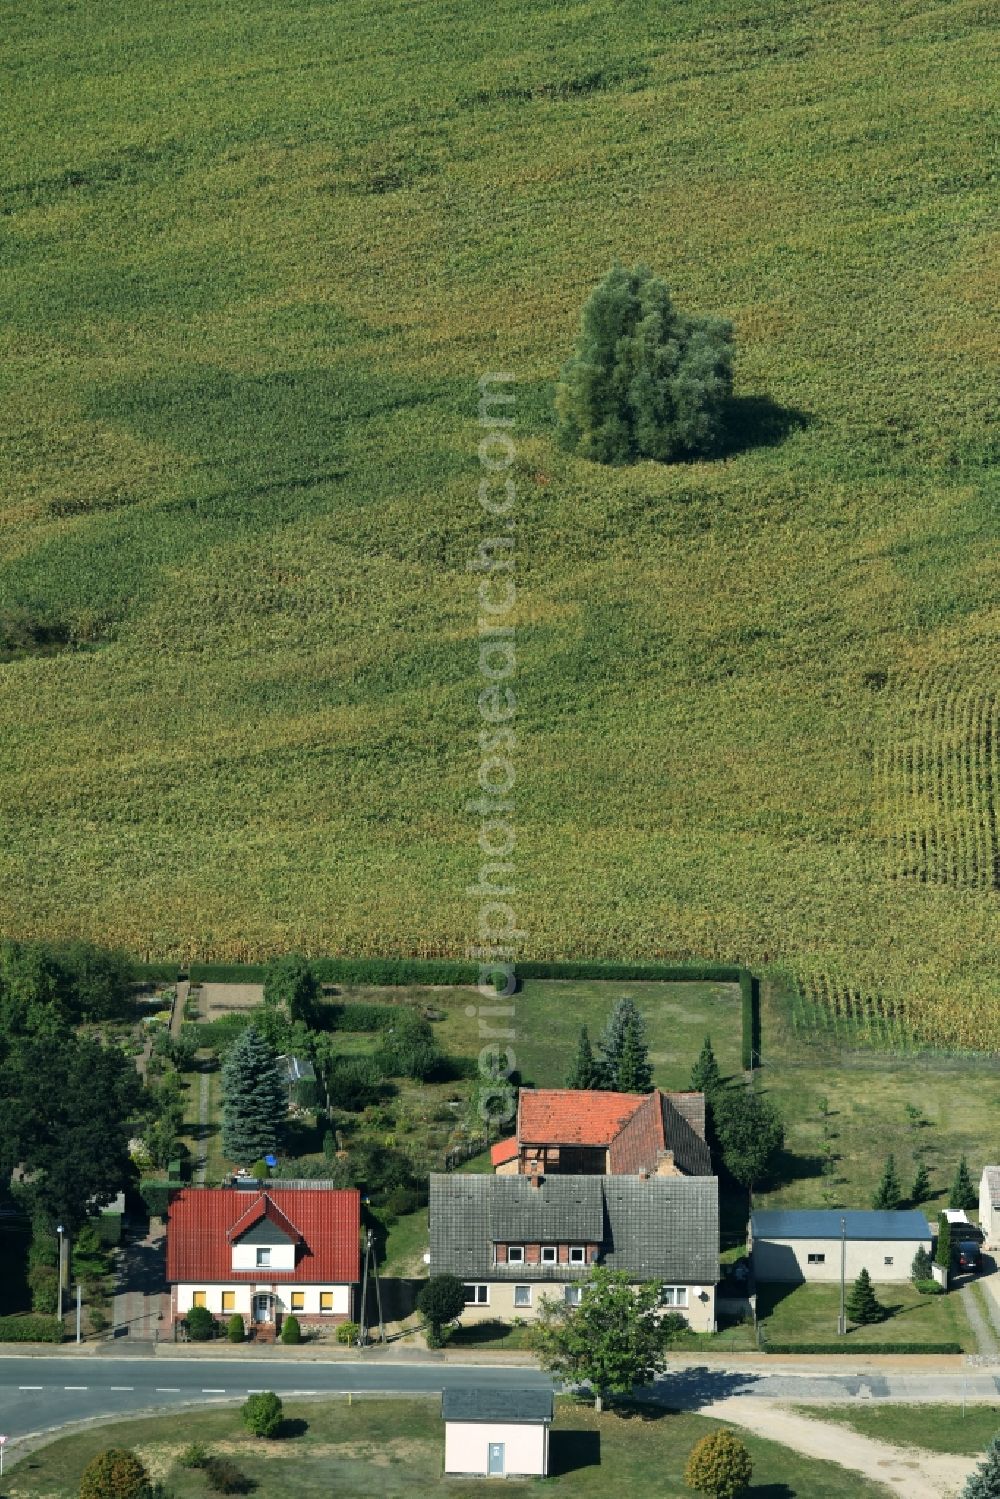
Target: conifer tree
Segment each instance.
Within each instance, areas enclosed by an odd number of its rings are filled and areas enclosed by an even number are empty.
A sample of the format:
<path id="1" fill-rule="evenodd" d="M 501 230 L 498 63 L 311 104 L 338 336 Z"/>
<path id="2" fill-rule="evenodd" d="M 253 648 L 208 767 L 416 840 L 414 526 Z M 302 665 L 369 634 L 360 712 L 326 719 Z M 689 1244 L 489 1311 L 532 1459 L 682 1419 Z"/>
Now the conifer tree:
<path id="1" fill-rule="evenodd" d="M 628 996 L 623 996 L 616 1001 L 598 1045 L 600 1054 L 598 1062 L 599 1086 L 610 1091 L 633 1091 L 622 1086 L 619 1075 L 627 1038 L 630 1030 L 634 1033 L 629 1044 L 634 1055 L 629 1064 L 631 1072 L 635 1070 L 636 1061 L 648 1065 L 648 1050 L 644 1020 L 633 999 Z"/>
<path id="2" fill-rule="evenodd" d="M 912 1282 L 926 1281 L 932 1279 L 932 1260 L 929 1252 L 922 1244 L 915 1253 L 911 1268 L 911 1278 Z"/>
<path id="3" fill-rule="evenodd" d="M 599 1074 L 588 1032 L 588 1028 L 584 1025 L 580 1031 L 577 1051 L 573 1067 L 567 1079 L 566 1087 L 576 1090 L 591 1090 L 599 1087 Z"/>
<path id="4" fill-rule="evenodd" d="M 721 1072 L 712 1047 L 710 1036 L 706 1035 L 697 1059 L 692 1069 L 690 1086 L 693 1091 L 702 1092 L 708 1097 L 721 1083 Z"/>
<path id="5" fill-rule="evenodd" d="M 939 1216 L 939 1225 L 937 1243 L 933 1263 L 946 1270 L 950 1269 L 952 1256 L 951 1225 L 948 1219 L 943 1214 Z"/>
<path id="6" fill-rule="evenodd" d="M 928 1170 L 925 1164 L 920 1163 L 916 1171 L 910 1195 L 911 1202 L 916 1208 L 930 1196 L 931 1186 Z"/>
<path id="7" fill-rule="evenodd" d="M 616 1090 L 625 1093 L 637 1094 L 652 1091 L 652 1070 L 648 1057 L 648 1048 L 643 1037 L 640 1017 L 631 1019 L 626 1029 L 616 1077 Z"/>
<path id="8" fill-rule="evenodd" d="M 279 1125 L 285 1116 L 287 1101 L 285 1086 L 280 1076 L 274 1051 L 254 1027 L 250 1026 L 240 1036 L 230 1049 L 222 1070 L 223 1114 L 222 1137 L 223 1151 L 229 1159 L 245 1165 L 275 1150 Z"/>
<path id="9" fill-rule="evenodd" d="M 895 1165 L 894 1155 L 890 1153 L 886 1159 L 882 1177 L 872 1200 L 872 1207 L 876 1210 L 892 1210 L 898 1208 L 902 1198 L 902 1191 Z"/>
<path id="10" fill-rule="evenodd" d="M 967 1160 L 963 1154 L 959 1163 L 951 1190 L 950 1206 L 965 1211 L 977 1207 L 978 1203 L 978 1197 L 970 1176 Z"/>
<path id="11" fill-rule="evenodd" d="M 960 1499 L 1000 1499 L 1000 1433 L 992 1438 L 985 1451 L 983 1459 L 978 1468 L 969 1476 L 961 1493 Z"/>
<path id="12" fill-rule="evenodd" d="M 862 1268 L 846 1299 L 846 1313 L 852 1321 L 860 1325 L 868 1325 L 882 1321 L 886 1312 L 878 1300 L 866 1268 Z"/>

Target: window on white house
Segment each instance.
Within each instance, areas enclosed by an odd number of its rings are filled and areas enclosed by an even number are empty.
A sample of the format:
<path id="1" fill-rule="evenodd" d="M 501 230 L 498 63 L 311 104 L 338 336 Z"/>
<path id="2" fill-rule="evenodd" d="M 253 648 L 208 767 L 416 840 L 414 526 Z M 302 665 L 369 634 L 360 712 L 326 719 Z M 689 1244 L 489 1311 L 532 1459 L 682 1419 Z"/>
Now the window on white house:
<path id="1" fill-rule="evenodd" d="M 527 1308 L 531 1306 L 531 1285 L 515 1285 L 514 1290 L 513 1304 L 515 1308 Z"/>
<path id="2" fill-rule="evenodd" d="M 885 1256 L 884 1259 L 884 1266 L 893 1266 L 893 1256 Z"/>
<path id="3" fill-rule="evenodd" d="M 525 1256 L 524 1247 L 519 1245 L 512 1245 L 508 1247 L 507 1255 L 508 1263 L 523 1263 Z"/>
<path id="4" fill-rule="evenodd" d="M 557 1263 L 557 1250 L 556 1246 L 542 1246 L 541 1251 L 541 1263 Z"/>
<path id="5" fill-rule="evenodd" d="M 578 1285 L 568 1285 L 564 1287 L 564 1295 L 566 1303 L 572 1306 L 576 1306 L 581 1304 L 583 1295 L 583 1287 Z"/>
<path id="6" fill-rule="evenodd" d="M 663 1286 L 660 1299 L 662 1305 L 685 1310 L 688 1306 L 688 1286 Z"/>
<path id="7" fill-rule="evenodd" d="M 484 1284 L 464 1284 L 465 1305 L 487 1305 L 489 1301 L 488 1286 Z"/>
<path id="8" fill-rule="evenodd" d="M 572 1264 L 582 1264 L 586 1263 L 586 1249 L 582 1246 L 571 1246 L 569 1250 L 569 1262 Z"/>
<path id="9" fill-rule="evenodd" d="M 826 1258 L 825 1253 L 809 1253 L 807 1256 L 807 1263 L 819 1265 L 824 1264 Z"/>
<path id="10" fill-rule="evenodd" d="M 258 1247 L 256 1251 L 256 1263 L 257 1267 L 268 1267 L 271 1263 L 271 1251 L 270 1247 Z"/>

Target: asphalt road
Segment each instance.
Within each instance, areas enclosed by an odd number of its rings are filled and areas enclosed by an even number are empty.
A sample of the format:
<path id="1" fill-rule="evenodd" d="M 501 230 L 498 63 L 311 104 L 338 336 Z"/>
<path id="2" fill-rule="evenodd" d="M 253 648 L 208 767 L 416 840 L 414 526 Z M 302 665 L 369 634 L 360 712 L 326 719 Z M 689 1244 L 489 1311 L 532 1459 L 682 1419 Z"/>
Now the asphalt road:
<path id="1" fill-rule="evenodd" d="M 534 1369 L 524 1367 L 374 1362 L 300 1363 L 283 1365 L 275 1361 L 186 1359 L 163 1357 L 96 1358 L 0 1356 L 0 1430 L 12 1445 L 19 1438 L 96 1416 L 133 1414 L 143 1410 L 244 1399 L 253 1390 L 268 1389 L 285 1396 L 372 1391 L 403 1394 L 440 1392 L 445 1386 L 465 1386 L 473 1377 L 476 1383 L 495 1386 L 551 1386 L 549 1377 Z"/>
<path id="2" fill-rule="evenodd" d="M 252 1390 L 270 1389 L 285 1397 L 346 1393 L 426 1394 L 473 1382 L 493 1386 L 548 1387 L 550 1377 L 530 1367 L 420 1362 L 393 1363 L 389 1360 L 280 1363 L 238 1359 L 173 1358 L 159 1357 L 97 1358 L 0 1356 L 0 1430 L 8 1436 L 12 1456 L 20 1439 L 95 1416 L 127 1416 L 142 1411 L 243 1400 Z M 732 1397 L 807 1403 L 863 1403 L 878 1401 L 1000 1403 L 1000 1373 L 972 1365 L 964 1370 L 879 1371 L 850 1373 L 808 1369 L 734 1369 L 691 1365 L 673 1368 L 641 1398 L 689 1410 Z"/>

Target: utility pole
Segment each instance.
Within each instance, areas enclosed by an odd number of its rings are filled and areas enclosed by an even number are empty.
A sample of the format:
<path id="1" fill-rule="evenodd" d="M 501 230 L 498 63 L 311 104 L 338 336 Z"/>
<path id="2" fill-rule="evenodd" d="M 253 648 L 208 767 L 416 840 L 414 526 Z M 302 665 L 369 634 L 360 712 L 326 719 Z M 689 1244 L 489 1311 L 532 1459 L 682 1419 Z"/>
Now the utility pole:
<path id="1" fill-rule="evenodd" d="M 57 1229 L 59 1251 L 58 1266 L 58 1317 L 61 1328 L 63 1317 L 63 1288 L 64 1266 L 64 1231 L 63 1224 L 58 1224 Z"/>
<path id="2" fill-rule="evenodd" d="M 386 1340 L 383 1317 L 377 1261 L 373 1232 L 370 1228 L 366 1233 L 365 1254 L 361 1298 L 360 1324 L 358 1341 L 360 1346 L 366 1346 L 368 1333 L 367 1304 L 367 1291 L 369 1271 L 370 1266 L 373 1274 L 378 1315 L 379 1341 L 384 1344 Z"/>
<path id="3" fill-rule="evenodd" d="M 838 1333 L 842 1336 L 846 1335 L 846 1217 L 842 1216 L 840 1221 L 841 1231 L 840 1297 L 840 1310 L 838 1324 Z"/>

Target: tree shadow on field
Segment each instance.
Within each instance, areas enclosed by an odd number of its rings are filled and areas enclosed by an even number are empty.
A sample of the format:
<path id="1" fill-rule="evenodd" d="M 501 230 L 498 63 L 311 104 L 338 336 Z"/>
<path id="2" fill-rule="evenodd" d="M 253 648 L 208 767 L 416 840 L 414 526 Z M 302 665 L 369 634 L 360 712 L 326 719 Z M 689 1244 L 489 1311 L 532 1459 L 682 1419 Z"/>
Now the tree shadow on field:
<path id="1" fill-rule="evenodd" d="M 753 1484 L 745 1491 L 749 1499 L 799 1499 L 798 1492 L 782 1482 L 759 1485 Z"/>
<path id="2" fill-rule="evenodd" d="M 725 458 L 760 448 L 768 448 L 778 446 L 794 433 L 805 430 L 816 421 L 811 414 L 796 408 L 781 405 L 765 395 L 730 396 L 725 404 L 715 456 Z"/>

